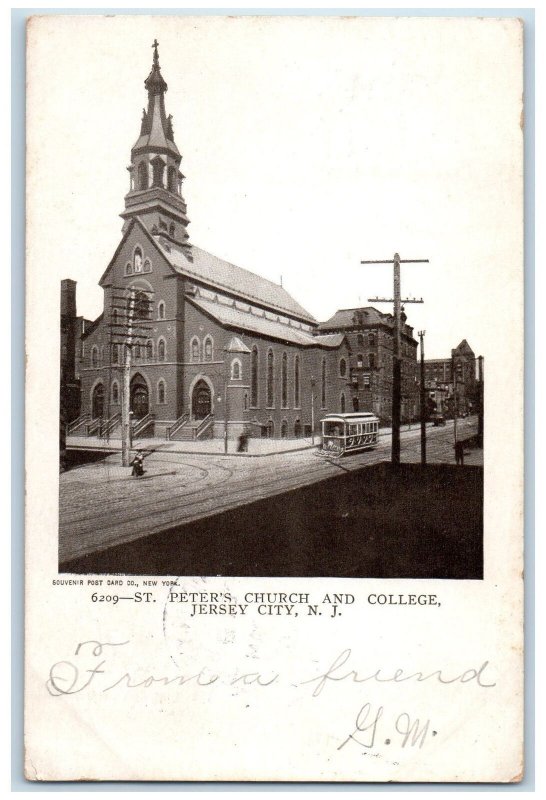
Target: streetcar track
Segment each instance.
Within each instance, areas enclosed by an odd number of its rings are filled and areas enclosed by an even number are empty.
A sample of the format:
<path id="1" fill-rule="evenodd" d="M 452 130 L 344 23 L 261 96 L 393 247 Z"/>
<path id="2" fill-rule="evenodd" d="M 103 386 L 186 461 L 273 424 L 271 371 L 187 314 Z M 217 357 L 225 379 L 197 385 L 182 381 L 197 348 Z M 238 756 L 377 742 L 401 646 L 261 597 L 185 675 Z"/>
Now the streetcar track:
<path id="1" fill-rule="evenodd" d="M 212 509 L 209 504 L 215 497 L 202 498 L 190 503 L 185 502 L 171 507 L 161 514 L 175 514 L 182 509 L 193 510 L 191 514 L 168 519 L 150 526 L 149 521 L 149 512 L 128 518 L 125 514 L 122 526 L 116 524 L 110 513 L 107 519 L 112 520 L 114 529 L 118 530 L 121 535 L 124 528 L 132 528 L 142 520 L 148 520 L 147 531 L 151 534 L 206 517 L 215 515 L 231 508 L 249 504 L 257 500 L 288 491 L 295 490 L 301 486 L 311 484 L 316 481 L 314 476 L 321 474 L 326 478 L 331 476 L 330 470 L 326 471 L 321 468 L 290 475 L 292 479 L 288 483 L 286 475 L 274 480 L 276 489 L 264 495 L 262 491 L 249 491 L 248 485 L 230 493 L 229 499 L 224 502 L 216 503 Z M 129 539 L 124 536 L 120 542 L 117 538 L 111 539 L 101 547 L 95 547 L 90 552 L 96 552 L 124 542 L 132 541 L 142 537 L 138 533 Z M 78 531 L 79 536 L 88 535 L 96 531 L 96 526 L 93 531 Z M 208 506 L 197 512 L 197 507 L 204 504 Z M 99 529 L 105 533 L 113 527 Z M 79 555 L 85 555 L 86 551 L 80 551 Z M 62 528 L 59 535 L 62 539 Z M 96 522 L 96 516 L 92 519 Z M 299 480 L 304 477 L 305 481 Z M 323 467 L 328 465 L 319 465 Z"/>
<path id="2" fill-rule="evenodd" d="M 186 499 L 197 494 L 202 494 L 203 488 L 199 488 L 184 494 L 184 501 L 175 505 L 171 505 L 168 510 L 175 511 L 182 508 L 186 508 L 201 502 L 206 502 L 212 498 L 204 497 L 197 501 L 188 503 Z M 72 517 L 69 524 L 71 525 L 91 520 L 96 521 L 96 514 L 90 516 Z M 157 503 L 155 498 L 144 503 L 139 503 L 139 509 L 156 508 Z M 311 473 L 308 469 L 297 473 L 291 472 L 290 476 L 296 479 L 307 474 L 314 474 L 324 470 L 318 469 Z M 211 495 L 214 496 L 216 487 L 227 480 L 234 474 L 231 471 L 231 475 L 226 476 L 223 480 L 210 486 Z M 131 515 L 130 521 L 137 521 L 148 516 L 147 514 Z M 286 480 L 287 476 L 282 476 L 276 479 L 272 477 L 270 482 L 275 483 Z M 124 519 L 128 521 L 126 504 L 124 506 Z M 112 518 L 112 509 L 109 505 L 108 518 Z M 242 491 L 248 491 L 249 487 L 247 486 L 243 489 L 239 489 L 238 494 Z M 127 498 L 123 498 L 117 505 L 124 504 Z M 230 496 L 234 497 L 234 491 Z M 168 513 L 166 511 L 159 513 Z M 321 467 L 327 465 L 320 465 Z"/>
<path id="3" fill-rule="evenodd" d="M 331 477 L 339 472 L 327 461 L 309 465 L 301 458 L 302 453 L 296 451 L 299 460 L 281 475 L 275 475 L 277 464 L 270 463 L 256 464 L 238 463 L 236 470 L 216 459 L 211 462 L 215 468 L 225 473 L 221 480 L 203 485 L 212 471 L 193 463 L 175 461 L 177 454 L 173 454 L 173 458 L 154 458 L 154 462 L 159 461 L 200 470 L 199 487 L 189 492 L 185 492 L 181 501 L 159 512 L 157 506 L 157 497 L 169 493 L 172 499 L 173 485 L 154 489 L 154 499 L 149 501 L 143 500 L 149 494 L 149 490 L 129 495 L 119 499 L 114 510 L 110 505 L 107 510 L 108 527 L 101 527 L 96 514 L 67 519 L 61 522 L 59 533 L 59 555 L 64 563 L 76 558 L 136 540 L 146 535 L 152 535 L 242 506 Z M 385 455 L 389 448 L 389 442 L 381 442 L 374 451 L 347 457 L 344 469 L 351 471 L 385 460 Z M 431 457 L 445 453 L 446 441 L 441 430 L 430 436 L 428 449 Z M 72 528 L 76 530 L 82 549 L 62 557 L 62 552 L 70 549 L 67 532 Z M 218 498 L 216 488 L 234 477 L 236 484 L 231 492 L 223 498 Z M 92 548 L 86 547 L 81 537 L 89 541 L 90 536 L 98 530 L 103 534 L 103 540 L 100 544 L 95 540 Z M 126 504 L 128 500 L 138 503 L 139 514 L 128 517 Z M 146 534 L 141 531 L 142 521 L 146 521 Z M 413 453 L 409 463 L 416 460 L 417 452 Z M 86 522 L 94 522 L 93 530 L 87 526 Z M 123 504 L 123 513 L 121 520 L 119 507 Z M 416 437 L 413 444 L 416 449 L 419 441 Z M 114 529 L 119 536 L 110 537 Z M 88 493 L 86 501 L 92 500 Z M 134 535 L 126 536 L 132 530 Z M 149 524 L 155 518 L 155 524 Z"/>

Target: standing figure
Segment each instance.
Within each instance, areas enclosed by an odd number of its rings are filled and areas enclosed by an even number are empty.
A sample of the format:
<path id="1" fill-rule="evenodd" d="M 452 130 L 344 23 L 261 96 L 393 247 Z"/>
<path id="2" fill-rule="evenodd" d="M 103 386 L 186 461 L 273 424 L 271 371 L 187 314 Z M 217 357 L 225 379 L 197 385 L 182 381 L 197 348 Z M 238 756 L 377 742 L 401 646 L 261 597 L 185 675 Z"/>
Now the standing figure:
<path id="1" fill-rule="evenodd" d="M 455 456 L 457 465 L 464 465 L 464 443 L 460 440 L 455 443 Z"/>
<path id="2" fill-rule="evenodd" d="M 244 432 L 239 435 L 238 443 L 237 452 L 248 452 L 248 435 Z"/>
<path id="3" fill-rule="evenodd" d="M 142 451 L 138 450 L 131 464 L 133 468 L 132 472 L 132 476 L 139 477 L 144 474 L 143 463 L 144 457 Z"/>

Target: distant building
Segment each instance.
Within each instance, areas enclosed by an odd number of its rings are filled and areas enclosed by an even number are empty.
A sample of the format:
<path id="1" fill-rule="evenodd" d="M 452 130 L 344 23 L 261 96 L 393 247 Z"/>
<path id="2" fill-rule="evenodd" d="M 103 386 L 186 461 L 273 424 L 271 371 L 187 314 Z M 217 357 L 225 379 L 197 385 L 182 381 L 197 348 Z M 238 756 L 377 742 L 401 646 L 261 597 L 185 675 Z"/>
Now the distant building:
<path id="1" fill-rule="evenodd" d="M 383 423 L 389 424 L 392 420 L 392 398 L 394 339 L 394 318 L 392 314 L 384 313 L 373 307 L 340 309 L 328 320 L 319 324 L 318 329 L 325 334 L 343 333 L 348 340 L 351 352 L 347 376 L 350 397 L 347 410 L 370 411 L 376 414 Z M 407 316 L 402 311 L 401 350 L 401 421 L 410 421 L 419 417 L 419 395 L 417 353 L 417 342 L 413 337 L 413 328 L 406 323 Z"/>
<path id="2" fill-rule="evenodd" d="M 474 353 L 466 339 L 463 339 L 458 346 L 451 351 L 451 358 L 445 359 L 425 359 L 425 386 L 430 398 L 434 400 L 438 410 L 452 412 L 455 405 L 455 391 L 457 396 L 457 406 L 460 413 L 467 413 L 475 409 L 478 389 L 476 376 L 477 360 Z"/>

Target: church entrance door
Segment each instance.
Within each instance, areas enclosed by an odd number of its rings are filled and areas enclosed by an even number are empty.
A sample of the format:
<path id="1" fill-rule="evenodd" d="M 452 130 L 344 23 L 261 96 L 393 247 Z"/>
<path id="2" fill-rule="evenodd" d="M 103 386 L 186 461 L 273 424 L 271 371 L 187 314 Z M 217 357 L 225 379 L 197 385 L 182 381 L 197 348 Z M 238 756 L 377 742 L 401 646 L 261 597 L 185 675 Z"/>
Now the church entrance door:
<path id="1" fill-rule="evenodd" d="M 204 380 L 198 381 L 193 390 L 192 399 L 192 412 L 195 420 L 201 420 L 208 416 L 211 412 L 211 394 L 209 386 Z"/>
<path id="2" fill-rule="evenodd" d="M 130 396 L 131 400 L 131 410 L 135 419 L 141 419 L 149 413 L 149 403 L 148 388 L 144 378 L 138 374 L 133 377 L 131 384 Z"/>
<path id="3" fill-rule="evenodd" d="M 98 384 L 95 388 L 93 392 L 92 403 L 92 415 L 93 419 L 99 418 L 103 418 L 104 408 L 104 388 L 103 384 Z"/>

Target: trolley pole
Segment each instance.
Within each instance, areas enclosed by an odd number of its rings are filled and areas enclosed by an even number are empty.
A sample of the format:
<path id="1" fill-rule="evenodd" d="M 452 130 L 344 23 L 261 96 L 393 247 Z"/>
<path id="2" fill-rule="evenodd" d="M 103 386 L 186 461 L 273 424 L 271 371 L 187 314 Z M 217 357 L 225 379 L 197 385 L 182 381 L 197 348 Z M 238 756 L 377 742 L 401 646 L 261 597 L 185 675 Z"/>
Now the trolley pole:
<path id="1" fill-rule="evenodd" d="M 420 340 L 420 411 L 421 433 L 421 465 L 426 466 L 426 401 L 425 378 L 424 342 L 424 338 L 426 331 L 423 330 L 418 333 Z"/>
<path id="2" fill-rule="evenodd" d="M 398 253 L 395 253 L 392 260 L 362 260 L 360 264 L 393 264 L 393 298 L 368 298 L 368 302 L 385 303 L 393 303 L 394 311 L 393 348 L 394 352 L 393 363 L 392 406 L 392 438 L 391 461 L 393 465 L 400 465 L 400 423 L 401 401 L 401 313 L 402 303 L 423 303 L 423 298 L 415 299 L 411 298 L 401 299 L 401 284 L 400 263 L 429 263 L 429 259 L 401 259 Z"/>

